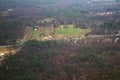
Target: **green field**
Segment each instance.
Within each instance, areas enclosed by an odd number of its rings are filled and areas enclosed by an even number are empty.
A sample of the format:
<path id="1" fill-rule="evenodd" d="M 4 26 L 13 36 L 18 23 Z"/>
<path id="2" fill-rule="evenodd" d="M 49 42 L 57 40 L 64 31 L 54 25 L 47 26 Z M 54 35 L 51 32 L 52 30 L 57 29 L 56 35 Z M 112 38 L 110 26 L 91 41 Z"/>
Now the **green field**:
<path id="1" fill-rule="evenodd" d="M 35 37 L 39 37 L 39 30 L 33 30 L 33 36 Z"/>
<path id="2" fill-rule="evenodd" d="M 57 37 L 61 36 L 62 37 L 68 36 L 66 37 L 79 36 L 83 36 L 88 33 L 91 32 L 91 29 L 84 29 L 76 28 L 72 25 L 61 25 L 64 27 L 60 27 L 60 26 L 54 29 L 55 31 L 55 36 Z M 39 30 L 33 30 L 33 36 L 35 37 L 39 37 L 39 32 L 40 34 Z M 53 29 L 50 30 L 49 28 L 45 28 L 45 35 L 47 36 L 51 34 L 49 32 L 53 31 L 51 30 Z"/>
<path id="3" fill-rule="evenodd" d="M 71 28 L 66 28 L 62 29 L 60 28 L 56 28 L 56 35 L 71 36 L 75 35 L 79 36 L 86 35 L 84 34 L 88 33 L 92 31 L 89 29 L 83 29 Z"/>

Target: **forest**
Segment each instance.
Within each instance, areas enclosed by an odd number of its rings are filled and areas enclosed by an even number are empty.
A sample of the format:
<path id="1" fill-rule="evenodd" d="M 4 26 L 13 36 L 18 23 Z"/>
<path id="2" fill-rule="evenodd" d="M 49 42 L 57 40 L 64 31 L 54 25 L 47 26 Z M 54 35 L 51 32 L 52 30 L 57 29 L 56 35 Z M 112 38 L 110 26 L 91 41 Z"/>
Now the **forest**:
<path id="1" fill-rule="evenodd" d="M 120 22 L 119 5 L 120 7 L 119 1 L 112 1 L 100 2 L 96 2 L 89 0 L 80 0 L 82 1 L 77 0 L 73 1 L 74 0 L 69 0 L 65 1 L 61 0 L 23 0 L 25 1 L 19 0 L 0 0 L 0 31 L 0 36 L 4 38 L 0 38 L 0 45 L 9 44 L 15 40 L 23 37 L 24 35 L 24 29 L 28 26 L 34 27 L 35 25 L 45 27 L 58 27 L 59 25 L 63 25 L 68 24 L 66 25 L 72 24 L 77 28 L 90 28 L 94 31 L 91 33 L 98 34 L 104 34 L 105 30 L 108 30 L 108 33 L 113 34 L 118 33 L 118 32 L 120 28 Z M 103 13 L 107 13 L 105 14 L 107 15 L 98 15 Z M 112 14 L 107 14 L 108 13 L 109 13 L 112 12 Z M 10 37 L 6 37 L 10 35 L 12 36 Z M 8 6 L 3 6 L 6 5 Z M 8 29 L 11 28 L 10 30 Z M 16 32 L 17 30 L 17 34 Z"/>
<path id="2" fill-rule="evenodd" d="M 120 22 L 120 0 L 0 0 L 0 80 L 120 80 Z"/>
<path id="3" fill-rule="evenodd" d="M 15 55 L 11 55 L 6 58 L 3 62 L 2 66 L 0 66 L 1 72 L 0 76 L 1 80 L 119 80 L 120 78 L 120 59 L 119 61 L 120 55 L 120 48 L 119 50 L 120 45 L 115 45 L 107 44 L 103 46 L 103 44 L 99 43 L 90 45 L 90 44 L 77 43 L 77 44 L 70 43 L 66 43 L 62 41 L 57 42 L 55 41 L 46 41 L 40 42 L 36 40 L 30 40 L 26 42 L 25 42 L 20 51 L 18 51 Z"/>

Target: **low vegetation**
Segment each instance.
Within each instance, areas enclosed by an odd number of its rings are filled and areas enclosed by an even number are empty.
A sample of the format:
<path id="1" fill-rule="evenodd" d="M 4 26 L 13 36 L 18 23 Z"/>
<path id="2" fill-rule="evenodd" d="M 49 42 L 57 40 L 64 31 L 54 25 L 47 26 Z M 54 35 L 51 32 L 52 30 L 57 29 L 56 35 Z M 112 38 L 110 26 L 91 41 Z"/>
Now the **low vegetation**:
<path id="1" fill-rule="evenodd" d="M 51 33 L 54 29 L 55 31 L 54 35 L 56 38 L 59 38 L 60 35 L 63 39 L 63 37 L 68 37 L 79 36 L 77 37 L 83 36 L 91 32 L 91 29 L 84 29 L 76 28 L 72 25 L 62 25 L 56 28 L 51 29 L 49 28 L 44 28 L 45 32 L 44 30 L 44 37 L 47 36 L 51 35 L 52 37 L 53 35 L 50 34 L 50 31 Z M 39 37 L 39 33 L 42 33 L 38 30 L 33 30 L 33 36 L 38 37 Z"/>
<path id="2" fill-rule="evenodd" d="M 56 28 L 56 35 L 70 36 L 76 36 L 74 35 L 79 36 L 81 36 L 86 34 L 92 31 L 90 30 L 92 29 L 84 29 L 76 28 L 69 26 L 66 25 L 65 27 L 65 24 L 63 28 Z"/>

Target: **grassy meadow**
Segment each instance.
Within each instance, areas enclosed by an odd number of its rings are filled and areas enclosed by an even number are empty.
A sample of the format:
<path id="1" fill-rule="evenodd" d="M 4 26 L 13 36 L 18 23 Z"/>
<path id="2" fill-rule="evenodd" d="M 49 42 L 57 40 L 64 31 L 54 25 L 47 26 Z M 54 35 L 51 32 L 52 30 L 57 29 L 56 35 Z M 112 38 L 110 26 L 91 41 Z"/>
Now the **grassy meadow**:
<path id="1" fill-rule="evenodd" d="M 67 28 L 62 28 L 64 29 L 60 28 L 56 28 L 56 35 L 70 36 L 75 35 L 80 36 L 85 35 L 85 34 L 90 32 L 92 30 L 88 29 L 82 29 L 71 27 L 72 28 L 69 27 Z"/>
<path id="2" fill-rule="evenodd" d="M 43 33 L 47 36 L 50 35 L 50 31 L 51 33 L 54 29 L 55 31 L 55 36 L 57 37 L 62 36 L 60 37 L 65 37 L 78 36 L 79 37 L 84 35 L 92 31 L 90 30 L 92 29 L 84 29 L 76 28 L 72 25 L 61 25 L 58 27 L 53 29 L 47 28 L 43 29 L 45 30 L 45 33 Z M 39 30 L 33 30 L 33 36 L 35 37 L 39 36 L 39 32 L 40 34 Z"/>

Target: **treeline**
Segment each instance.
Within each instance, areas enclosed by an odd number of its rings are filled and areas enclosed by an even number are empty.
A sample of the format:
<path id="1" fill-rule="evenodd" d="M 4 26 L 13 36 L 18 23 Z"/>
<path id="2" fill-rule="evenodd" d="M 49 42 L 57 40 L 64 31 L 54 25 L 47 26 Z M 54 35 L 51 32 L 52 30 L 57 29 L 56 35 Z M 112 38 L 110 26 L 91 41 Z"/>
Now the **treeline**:
<path id="1" fill-rule="evenodd" d="M 24 29 L 21 22 L 17 21 L 4 21 L 0 22 L 0 45 L 5 45 L 6 43 L 6 45 L 14 43 L 16 43 L 16 39 L 22 38 L 24 33 Z"/>

